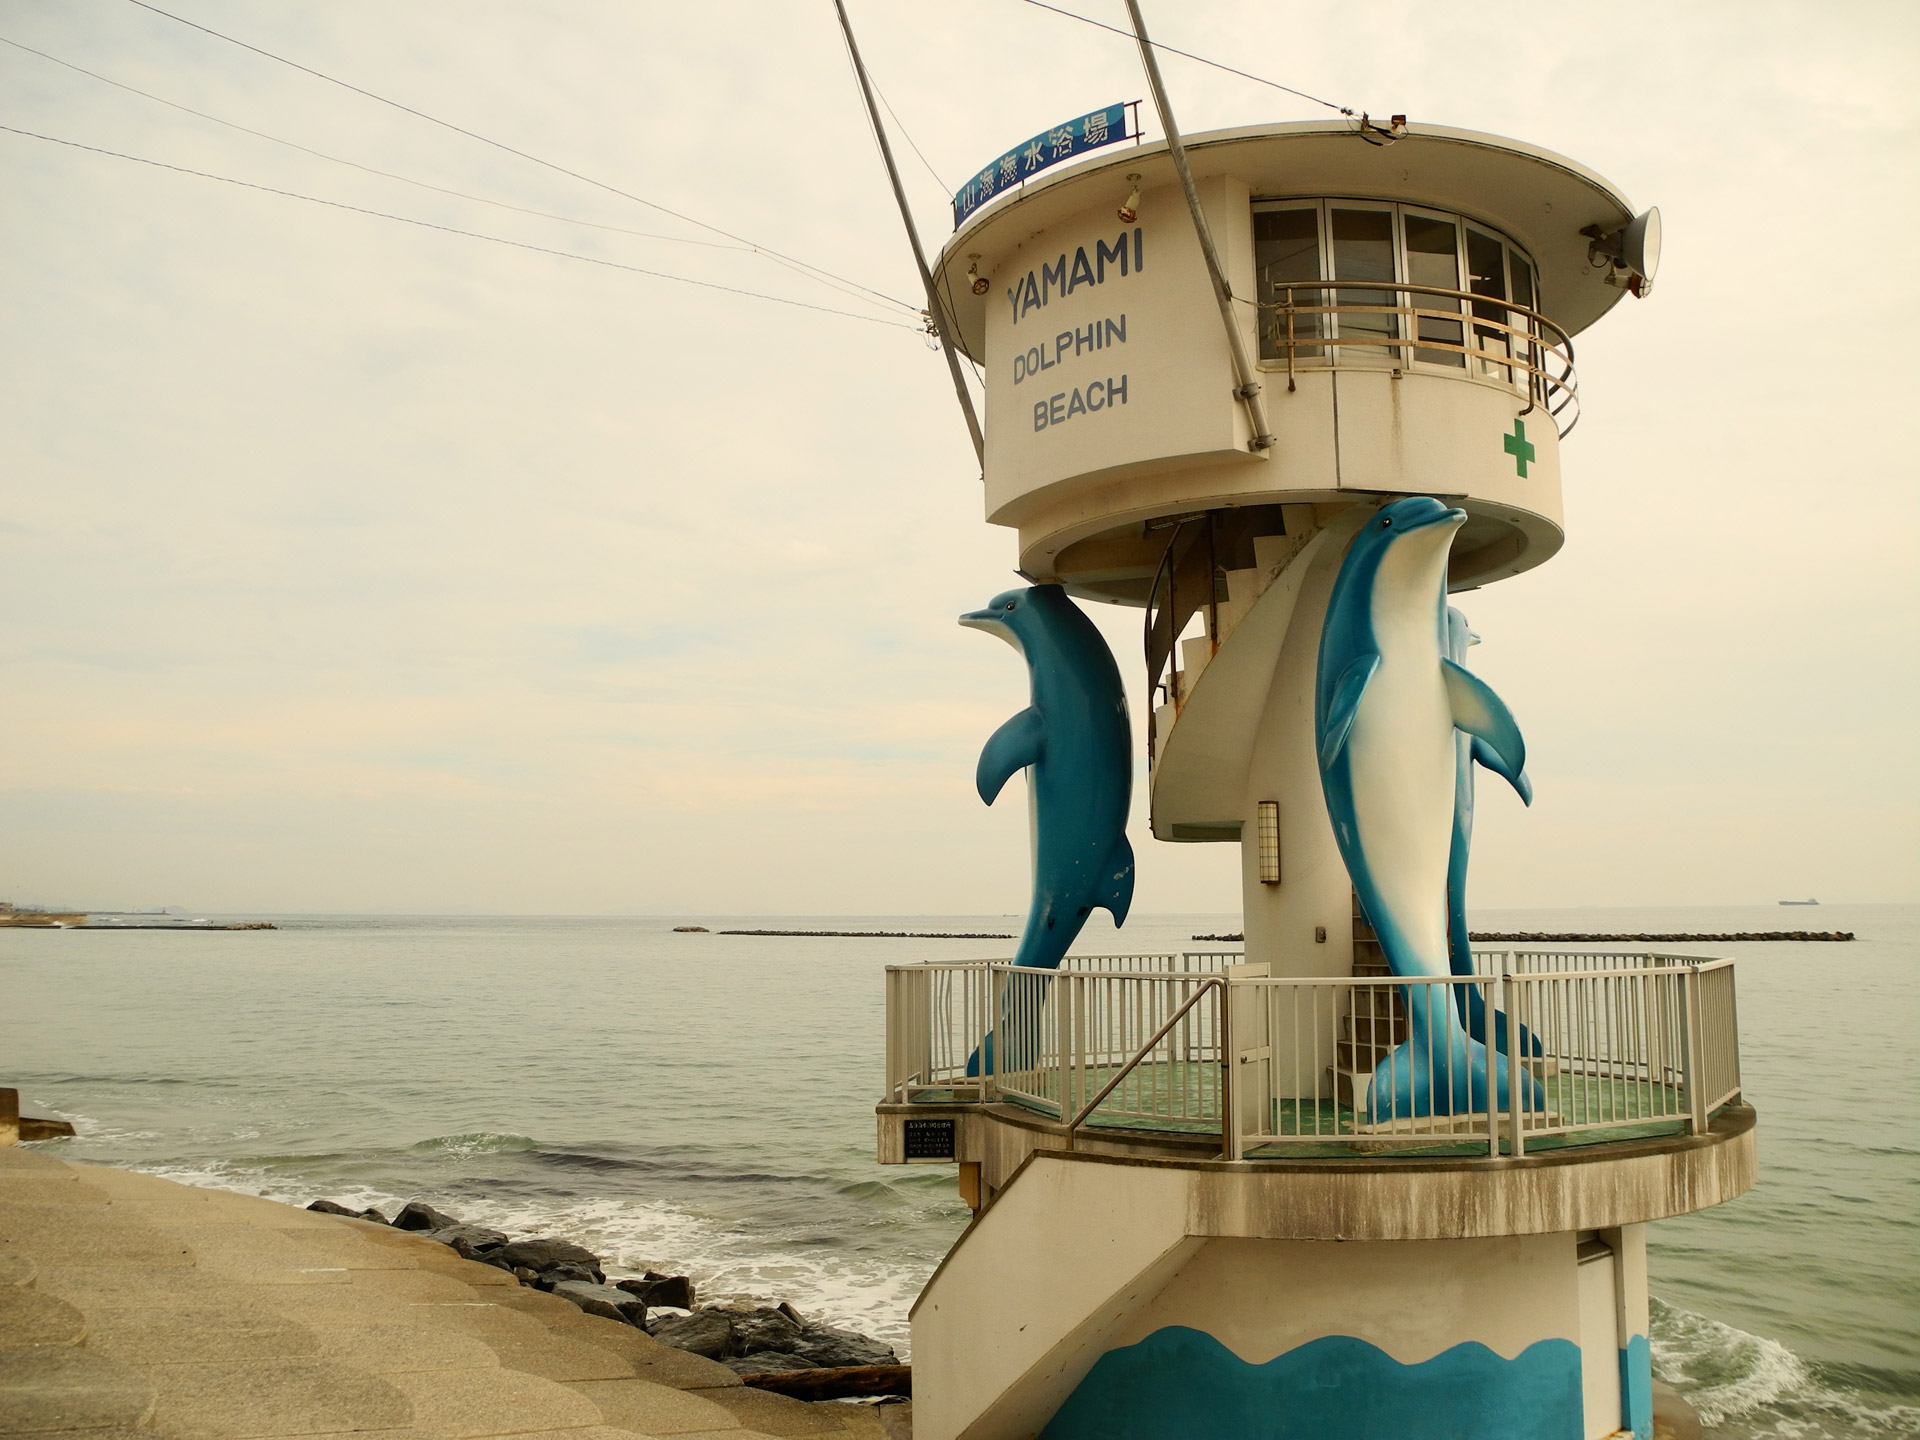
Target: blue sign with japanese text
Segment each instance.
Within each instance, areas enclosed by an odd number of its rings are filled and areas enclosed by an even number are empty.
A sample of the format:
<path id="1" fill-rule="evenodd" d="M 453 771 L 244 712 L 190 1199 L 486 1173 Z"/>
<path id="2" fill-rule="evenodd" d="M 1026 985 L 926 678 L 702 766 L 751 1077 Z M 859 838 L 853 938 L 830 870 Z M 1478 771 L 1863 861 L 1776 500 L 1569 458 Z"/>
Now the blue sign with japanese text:
<path id="1" fill-rule="evenodd" d="M 1117 103 L 1052 128 L 1004 154 L 972 178 L 953 198 L 954 227 L 958 228 L 972 212 L 1004 190 L 1057 163 L 1073 158 L 1076 154 L 1128 138 L 1126 103 Z"/>

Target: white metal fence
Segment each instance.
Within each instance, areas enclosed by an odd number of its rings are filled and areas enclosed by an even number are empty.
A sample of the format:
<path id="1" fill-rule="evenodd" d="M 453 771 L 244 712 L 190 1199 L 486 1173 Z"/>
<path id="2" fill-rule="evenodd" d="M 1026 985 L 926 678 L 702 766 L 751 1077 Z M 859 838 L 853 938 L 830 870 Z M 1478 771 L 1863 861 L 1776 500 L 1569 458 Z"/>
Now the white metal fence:
<path id="1" fill-rule="evenodd" d="M 1477 953 L 1488 973 L 1463 977 L 1267 977 L 1225 951 L 1074 958 L 1055 973 L 984 961 L 897 966 L 887 969 L 886 1099 L 890 1102 L 1013 1103 L 1067 1122 L 1069 1143 L 1085 1127 L 1219 1135 L 1227 1155 L 1399 1150 L 1443 1145 L 1517 1154 L 1529 1147 L 1705 1129 L 1714 1111 L 1741 1094 L 1733 962 L 1642 952 L 1555 951 Z M 1492 1057 L 1474 1057 L 1468 1033 L 1487 1043 Z"/>

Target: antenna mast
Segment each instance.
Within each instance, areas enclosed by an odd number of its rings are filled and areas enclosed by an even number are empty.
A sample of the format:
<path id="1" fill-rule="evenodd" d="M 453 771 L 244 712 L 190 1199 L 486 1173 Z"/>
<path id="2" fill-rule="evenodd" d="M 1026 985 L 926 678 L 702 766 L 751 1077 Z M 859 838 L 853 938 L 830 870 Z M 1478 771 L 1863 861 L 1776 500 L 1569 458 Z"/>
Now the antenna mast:
<path id="1" fill-rule="evenodd" d="M 949 335 L 948 314 L 941 304 L 901 182 L 899 172 L 854 35 L 843 0 L 835 0 L 836 10 L 875 135 L 886 166 L 897 205 L 910 242 L 927 301 L 927 314 L 939 339 L 978 461 L 984 469 L 984 439 L 972 399 L 967 390 L 956 351 Z"/>

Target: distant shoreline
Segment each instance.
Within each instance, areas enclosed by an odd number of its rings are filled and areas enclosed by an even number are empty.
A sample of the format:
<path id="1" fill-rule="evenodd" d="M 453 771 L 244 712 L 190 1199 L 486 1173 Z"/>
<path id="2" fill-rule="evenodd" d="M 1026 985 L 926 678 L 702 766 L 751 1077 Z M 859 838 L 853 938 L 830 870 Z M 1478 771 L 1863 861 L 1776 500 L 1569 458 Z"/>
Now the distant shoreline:
<path id="1" fill-rule="evenodd" d="M 776 937 L 879 938 L 898 939 L 902 938 L 964 940 L 1014 940 L 1016 936 L 1009 933 L 969 933 L 797 930 L 743 929 L 723 929 L 710 933 L 733 936 Z M 685 933 L 698 933 L 689 928 Z"/>

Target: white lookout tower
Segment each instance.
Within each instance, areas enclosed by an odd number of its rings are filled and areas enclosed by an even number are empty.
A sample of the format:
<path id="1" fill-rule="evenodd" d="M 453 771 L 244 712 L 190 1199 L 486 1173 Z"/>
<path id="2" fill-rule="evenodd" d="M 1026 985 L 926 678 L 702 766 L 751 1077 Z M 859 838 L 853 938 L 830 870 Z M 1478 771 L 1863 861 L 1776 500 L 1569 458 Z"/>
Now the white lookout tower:
<path id="1" fill-rule="evenodd" d="M 1154 838 L 1240 846 L 1246 942 L 1242 953 L 1071 958 L 1044 983 L 989 962 L 895 967 L 888 975 L 888 1093 L 878 1112 L 882 1161 L 957 1161 L 975 1218 L 914 1310 L 915 1428 L 922 1440 L 1036 1436 L 1449 1436 L 1555 1440 L 1651 1435 L 1645 1225 L 1732 1199 L 1754 1183 L 1754 1112 L 1741 1101 L 1731 962 L 1670 955 L 1475 948 L 1469 970 L 1428 982 L 1390 973 L 1335 840 L 1316 737 L 1316 677 L 1330 595 L 1355 536 L 1397 498 L 1426 495 L 1463 512 L 1445 578 L 1455 597 L 1547 562 L 1563 543 L 1561 450 L 1581 413 L 1573 338 L 1653 278 L 1658 220 L 1577 162 L 1508 139 L 1430 126 L 1262 125 L 1192 136 L 1181 146 L 1117 144 L 1004 191 L 974 210 L 931 266 L 949 336 L 986 371 L 986 518 L 1017 531 L 1022 572 L 1082 600 L 1139 608 L 1152 709 L 1144 724 Z M 1518 1082 L 1476 1108 L 1379 1119 L 1375 1072 L 1407 1035 L 1410 994 L 1498 1020 L 1476 1033 Z M 983 1067 L 984 1039 L 1021 1007 L 1037 1042 Z"/>

